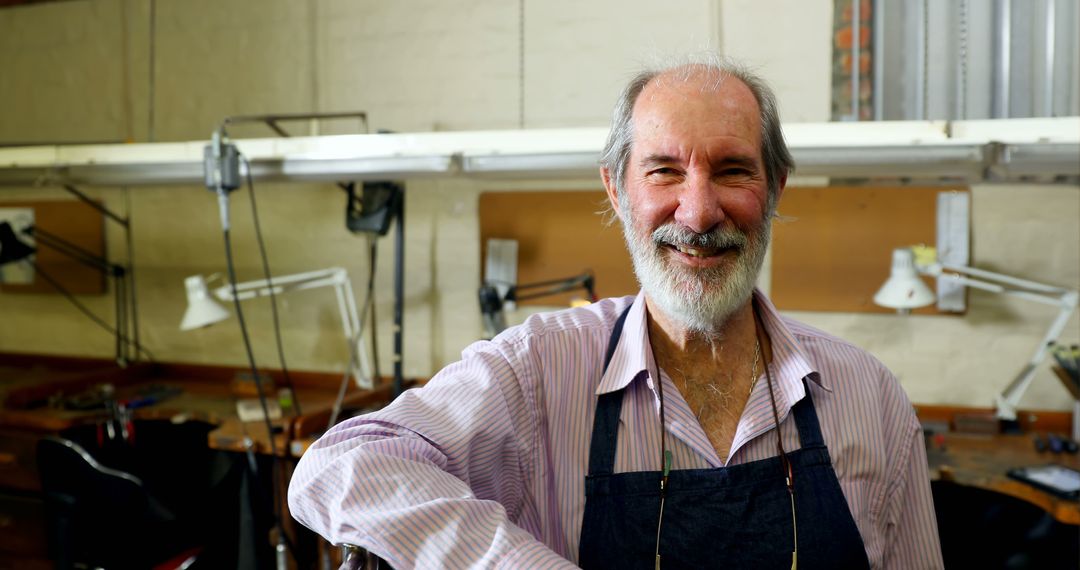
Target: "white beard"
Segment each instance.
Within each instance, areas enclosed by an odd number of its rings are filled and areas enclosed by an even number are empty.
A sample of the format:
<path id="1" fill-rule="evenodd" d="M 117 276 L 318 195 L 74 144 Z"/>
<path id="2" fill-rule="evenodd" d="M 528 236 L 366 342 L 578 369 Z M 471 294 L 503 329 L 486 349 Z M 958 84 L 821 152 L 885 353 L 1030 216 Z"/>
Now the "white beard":
<path id="1" fill-rule="evenodd" d="M 636 275 L 645 294 L 668 317 L 676 320 L 691 331 L 708 335 L 716 334 L 728 318 L 748 300 L 754 288 L 771 236 L 769 217 L 763 219 L 760 230 L 749 235 L 736 228 L 728 226 L 714 230 L 706 234 L 697 234 L 675 223 L 668 223 L 658 228 L 648 237 L 636 235 L 633 212 L 626 199 L 621 196 L 620 205 L 625 217 L 622 222 L 624 236 L 631 254 Z M 665 244 L 674 243 L 712 247 L 734 247 L 736 254 L 734 265 L 697 269 L 676 265 L 665 258 L 670 254 Z"/>

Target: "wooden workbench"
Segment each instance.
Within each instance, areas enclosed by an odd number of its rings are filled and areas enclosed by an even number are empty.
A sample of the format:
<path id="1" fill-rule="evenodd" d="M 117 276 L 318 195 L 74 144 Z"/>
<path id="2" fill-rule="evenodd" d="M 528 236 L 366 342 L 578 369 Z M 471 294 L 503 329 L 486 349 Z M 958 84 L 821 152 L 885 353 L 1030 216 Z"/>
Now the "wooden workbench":
<path id="1" fill-rule="evenodd" d="M 245 452 L 249 445 L 256 454 L 264 455 L 270 453 L 270 435 L 263 420 L 242 422 L 236 412 L 236 399 L 253 397 L 252 393 L 237 394 L 237 376 L 248 372 L 239 368 L 165 363 L 140 363 L 122 368 L 107 360 L 0 353 L 0 567 L 39 568 L 52 567 L 45 556 L 44 513 L 36 462 L 36 445 L 39 438 L 82 426 L 93 427 L 107 418 L 103 409 L 71 409 L 63 404 L 65 399 L 104 384 L 113 384 L 116 401 L 132 401 L 150 392 L 171 392 L 164 398 L 132 410 L 133 420 L 169 420 L 179 423 L 189 421 L 210 423 L 206 444 L 210 449 L 231 452 Z M 342 376 L 334 373 L 290 372 L 301 414 L 296 413 L 296 407 L 283 409 L 282 418 L 272 421 L 274 446 L 278 456 L 296 458 L 308 442 L 327 427 Z M 342 405 L 346 409 L 379 408 L 391 399 L 390 382 L 383 381 L 373 390 L 360 390 L 352 385 Z M 269 376 L 277 386 L 284 385 L 279 371 L 259 371 Z M 276 387 L 270 396 L 277 398 Z M 285 479 L 279 492 L 284 493 Z"/>

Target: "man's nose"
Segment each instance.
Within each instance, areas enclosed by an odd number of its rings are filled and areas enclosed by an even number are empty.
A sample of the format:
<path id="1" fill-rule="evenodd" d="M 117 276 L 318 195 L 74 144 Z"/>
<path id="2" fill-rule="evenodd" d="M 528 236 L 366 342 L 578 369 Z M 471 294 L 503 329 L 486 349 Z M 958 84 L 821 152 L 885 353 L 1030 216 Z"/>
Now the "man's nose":
<path id="1" fill-rule="evenodd" d="M 679 193 L 679 204 L 674 216 L 676 221 L 688 229 L 697 233 L 705 233 L 711 230 L 724 221 L 725 216 L 721 203 L 721 191 L 708 174 L 702 173 L 691 173 L 684 182 Z"/>

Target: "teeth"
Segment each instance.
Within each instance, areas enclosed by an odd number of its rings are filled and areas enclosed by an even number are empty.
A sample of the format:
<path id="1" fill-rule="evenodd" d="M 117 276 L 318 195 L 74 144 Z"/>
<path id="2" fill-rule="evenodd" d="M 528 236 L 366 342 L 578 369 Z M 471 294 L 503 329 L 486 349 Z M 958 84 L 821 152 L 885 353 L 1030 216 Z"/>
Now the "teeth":
<path id="1" fill-rule="evenodd" d="M 708 257 L 710 254 L 710 252 L 680 245 L 676 245 L 675 248 L 682 253 L 692 256 L 697 257 Z"/>

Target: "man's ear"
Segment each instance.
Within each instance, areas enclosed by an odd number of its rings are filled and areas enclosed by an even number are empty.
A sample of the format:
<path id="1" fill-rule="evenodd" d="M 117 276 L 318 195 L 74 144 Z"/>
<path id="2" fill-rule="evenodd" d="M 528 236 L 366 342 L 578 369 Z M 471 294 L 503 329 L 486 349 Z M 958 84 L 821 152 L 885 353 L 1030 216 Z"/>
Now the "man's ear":
<path id="1" fill-rule="evenodd" d="M 619 208 L 618 190 L 617 189 L 613 178 L 609 169 L 603 166 L 600 170 L 601 178 L 611 205 L 612 209 L 619 218 L 621 218 L 622 214 Z"/>
<path id="2" fill-rule="evenodd" d="M 787 173 L 782 175 L 777 188 L 776 201 L 778 204 L 781 199 L 787 184 L 788 177 Z"/>

